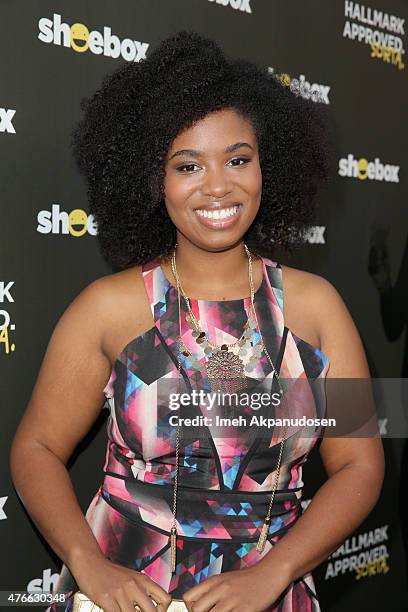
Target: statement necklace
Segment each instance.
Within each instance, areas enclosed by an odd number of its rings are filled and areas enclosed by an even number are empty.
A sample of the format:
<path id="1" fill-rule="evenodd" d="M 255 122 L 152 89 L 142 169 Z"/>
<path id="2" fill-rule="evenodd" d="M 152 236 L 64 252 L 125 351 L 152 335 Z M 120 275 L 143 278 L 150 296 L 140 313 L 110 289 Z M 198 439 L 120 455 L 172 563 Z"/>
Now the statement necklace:
<path id="1" fill-rule="evenodd" d="M 227 349 L 237 346 L 241 348 L 241 356 L 243 347 L 250 344 L 251 329 L 257 326 L 260 337 L 259 348 L 255 346 L 256 352 L 250 359 L 250 368 L 259 357 L 260 348 L 265 352 L 279 387 L 279 394 L 283 396 L 283 390 L 279 379 L 279 375 L 266 348 L 258 321 L 254 301 L 254 291 L 252 269 L 252 257 L 248 247 L 244 244 L 249 264 L 249 278 L 251 294 L 251 305 L 253 317 L 249 314 L 247 321 L 244 326 L 244 332 L 238 340 L 231 344 L 223 344 L 219 347 L 210 342 L 206 333 L 201 330 L 189 304 L 189 300 L 181 288 L 175 261 L 176 242 L 172 257 L 172 270 L 176 280 L 178 297 L 179 334 L 178 343 L 180 351 L 184 356 L 192 356 L 191 352 L 185 345 L 182 339 L 180 296 L 181 292 L 186 301 L 189 312 L 188 320 L 193 329 L 193 334 L 198 345 L 203 344 L 205 355 L 210 355 L 208 361 L 209 365 L 205 364 L 211 386 L 223 390 L 231 386 L 231 380 L 235 382 L 233 386 L 242 388 L 242 379 L 245 379 L 243 362 L 239 355 L 232 353 Z M 176 571 L 177 528 L 177 519 L 176 521 L 180 441 L 179 426 L 177 424 L 176 437 L 176 460 L 173 497 L 173 523 L 171 528 L 169 538 L 171 554 L 171 569 L 172 573 Z M 284 444 L 287 428 L 285 430 L 280 446 L 271 496 L 268 508 L 256 546 L 256 551 L 263 552 L 271 521 L 271 512 L 279 477 Z M 202 363 L 194 357 L 193 365 L 202 371 Z M 178 371 L 181 380 L 181 363 L 180 356 L 178 356 Z"/>
<path id="2" fill-rule="evenodd" d="M 209 382 L 212 390 L 228 393 L 234 393 L 244 388 L 246 379 L 245 374 L 245 369 L 250 372 L 254 369 L 257 361 L 262 355 L 263 347 L 261 342 L 253 348 L 253 353 L 249 359 L 249 363 L 245 367 L 242 358 L 252 346 L 251 338 L 258 323 L 254 317 L 254 292 L 251 254 L 244 244 L 248 258 L 249 270 L 249 280 L 251 291 L 251 303 L 242 335 L 232 343 L 224 343 L 218 346 L 210 341 L 208 334 L 202 330 L 191 307 L 189 299 L 182 288 L 176 267 L 174 251 L 171 263 L 174 276 L 178 287 L 185 300 L 189 314 L 186 318 L 196 342 L 202 348 L 204 355 L 208 357 L 207 362 L 203 364 L 200 360 L 193 356 L 191 352 L 186 346 L 180 335 L 178 341 L 181 353 L 191 359 L 192 366 L 201 371 L 206 370 Z"/>

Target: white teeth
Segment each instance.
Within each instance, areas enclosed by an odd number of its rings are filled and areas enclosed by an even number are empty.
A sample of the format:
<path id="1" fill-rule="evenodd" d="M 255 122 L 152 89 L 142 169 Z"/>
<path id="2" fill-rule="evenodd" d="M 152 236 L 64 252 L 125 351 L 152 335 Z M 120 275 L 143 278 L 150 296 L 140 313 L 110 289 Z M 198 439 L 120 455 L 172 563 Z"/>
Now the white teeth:
<path id="1" fill-rule="evenodd" d="M 230 217 L 236 213 L 239 207 L 240 206 L 236 206 L 226 209 L 210 211 L 198 209 L 194 211 L 201 216 L 212 219 L 225 219 Z"/>

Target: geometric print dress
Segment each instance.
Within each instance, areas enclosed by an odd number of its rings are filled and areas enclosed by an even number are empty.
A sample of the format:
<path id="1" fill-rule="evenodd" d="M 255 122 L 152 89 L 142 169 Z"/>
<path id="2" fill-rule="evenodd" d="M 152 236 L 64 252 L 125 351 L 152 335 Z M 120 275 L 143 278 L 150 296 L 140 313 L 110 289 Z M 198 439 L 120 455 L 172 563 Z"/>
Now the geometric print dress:
<path id="1" fill-rule="evenodd" d="M 176 462 L 175 428 L 161 427 L 169 416 L 169 391 L 174 388 L 183 390 L 206 389 L 205 370 L 191 369 L 191 362 L 178 351 L 179 319 L 177 289 L 169 282 L 156 258 L 142 265 L 142 274 L 155 325 L 128 343 L 117 358 L 104 391 L 110 412 L 107 424 L 107 443 L 103 481 L 91 501 L 85 516 L 104 555 L 112 561 L 146 574 L 175 598 L 181 598 L 184 592 L 214 575 L 251 566 L 270 551 L 302 515 L 302 467 L 321 433 L 319 426 L 302 436 L 302 428 L 294 428 L 286 435 L 268 535 L 262 553 L 255 549 L 269 504 L 282 435 L 281 428 L 256 428 L 216 429 L 204 425 L 194 432 L 185 434 L 180 438 L 176 524 L 177 528 L 177 555 L 176 572 L 171 572 L 169 535 L 173 519 L 173 490 Z M 308 381 L 324 382 L 330 361 L 322 351 L 292 333 L 285 325 L 281 265 L 262 256 L 263 280 L 254 297 L 256 312 L 264 342 L 281 380 L 303 383 L 301 413 L 311 417 L 324 418 L 326 411 L 325 393 L 305 392 Z M 242 334 L 251 303 L 250 296 L 240 299 L 215 301 L 190 299 L 190 304 L 202 330 L 206 331 L 214 344 L 233 343 Z M 321 612 L 312 573 L 308 572 L 291 583 L 266 612 Z M 80 588 L 64 563 L 54 592 L 71 592 L 64 606 L 51 605 L 46 612 L 71 611 L 74 591 Z M 206 358 L 197 344 L 186 319 L 188 312 L 185 300 L 180 298 L 181 337 L 193 354 L 205 364 Z M 250 375 L 254 380 L 275 390 L 276 379 L 266 355 L 263 351 Z M 297 402 L 291 400 L 286 408 L 286 416 L 292 416 Z M 261 337 L 255 327 L 251 344 L 255 348 Z M 245 364 L 251 355 L 251 349 L 243 359 Z M 269 406 L 261 412 L 268 416 Z M 178 355 L 182 362 L 178 373 Z M 196 414 L 204 414 L 199 405 Z"/>

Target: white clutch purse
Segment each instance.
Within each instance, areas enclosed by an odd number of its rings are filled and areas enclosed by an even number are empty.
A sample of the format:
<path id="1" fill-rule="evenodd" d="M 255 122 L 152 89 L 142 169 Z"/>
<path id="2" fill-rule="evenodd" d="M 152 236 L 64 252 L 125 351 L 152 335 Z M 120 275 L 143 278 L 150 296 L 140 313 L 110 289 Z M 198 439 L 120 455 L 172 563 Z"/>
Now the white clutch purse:
<path id="1" fill-rule="evenodd" d="M 103 612 L 103 609 L 97 605 L 91 600 L 83 593 L 78 591 L 74 594 L 73 605 L 73 612 Z M 166 612 L 189 612 L 183 600 L 179 599 L 172 599 L 172 600 Z M 136 605 L 135 610 L 141 612 L 141 608 Z M 155 601 L 152 599 L 154 605 L 157 605 Z"/>

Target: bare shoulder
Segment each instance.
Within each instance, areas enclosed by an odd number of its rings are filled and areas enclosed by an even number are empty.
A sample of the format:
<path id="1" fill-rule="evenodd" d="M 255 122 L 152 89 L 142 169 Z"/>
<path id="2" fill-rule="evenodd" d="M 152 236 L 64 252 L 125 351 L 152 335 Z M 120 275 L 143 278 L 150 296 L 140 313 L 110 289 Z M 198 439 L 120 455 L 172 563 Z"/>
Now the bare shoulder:
<path id="1" fill-rule="evenodd" d="M 99 346 L 104 353 L 105 346 L 109 346 L 112 338 L 119 336 L 119 343 L 122 329 L 134 327 L 139 322 L 143 326 L 143 312 L 145 312 L 143 299 L 145 291 L 140 265 L 128 269 L 96 278 L 80 290 L 65 310 L 56 327 L 54 334 L 61 332 L 73 335 Z"/>
<path id="2" fill-rule="evenodd" d="M 296 268 L 281 264 L 284 294 L 286 299 L 285 306 L 289 308 L 293 305 L 292 301 L 306 300 L 306 305 L 315 310 L 319 310 L 319 314 L 322 316 L 327 309 L 325 305 L 329 299 L 331 302 L 332 307 L 334 301 L 339 309 L 344 302 L 338 291 L 332 283 L 323 276 Z"/>
<path id="3" fill-rule="evenodd" d="M 112 365 L 124 347 L 132 340 L 154 325 L 149 302 L 147 296 L 141 265 L 137 265 L 115 273 L 100 277 L 92 282 L 86 289 L 91 304 L 93 303 L 100 319 L 101 331 L 101 343 L 103 351 L 109 358 Z"/>
<path id="4" fill-rule="evenodd" d="M 82 293 L 87 295 L 90 301 L 94 300 L 103 308 L 116 306 L 116 309 L 125 303 L 135 292 L 140 294 L 143 287 L 142 266 L 134 266 L 124 270 L 99 277 L 86 286 Z"/>
<path id="5" fill-rule="evenodd" d="M 326 279 L 319 275 L 286 265 L 281 264 L 284 302 L 284 313 L 286 326 L 300 337 L 312 344 L 321 348 L 322 333 L 321 318 L 326 310 L 327 299 L 341 299 L 335 287 Z"/>
<path id="6" fill-rule="evenodd" d="M 292 330 L 295 334 L 321 349 L 330 359 L 330 375 L 337 377 L 356 377 L 368 375 L 368 367 L 365 353 L 357 327 L 346 304 L 336 287 L 327 279 L 320 275 L 281 264 L 284 298 L 285 321 L 288 328 Z"/>

